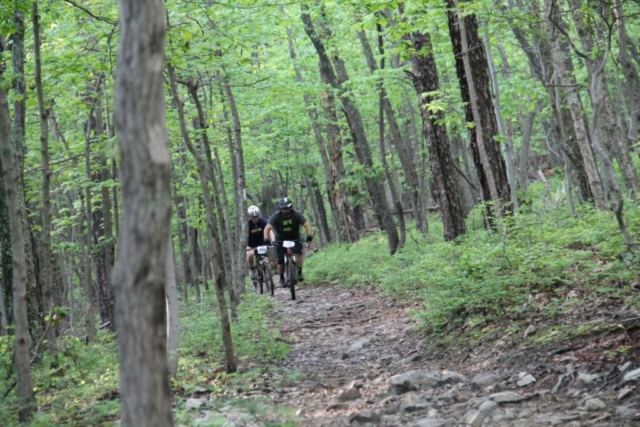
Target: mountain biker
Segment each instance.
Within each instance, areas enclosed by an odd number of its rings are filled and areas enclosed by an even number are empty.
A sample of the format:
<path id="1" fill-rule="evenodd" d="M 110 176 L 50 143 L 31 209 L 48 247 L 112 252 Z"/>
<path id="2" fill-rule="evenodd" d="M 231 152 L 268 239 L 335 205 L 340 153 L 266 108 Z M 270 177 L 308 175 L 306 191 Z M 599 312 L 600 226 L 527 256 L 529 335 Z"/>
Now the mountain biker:
<path id="1" fill-rule="evenodd" d="M 248 221 L 248 237 L 246 251 L 246 257 L 252 279 L 255 279 L 255 260 L 254 249 L 259 246 L 266 245 L 265 239 L 262 237 L 265 235 L 269 236 L 270 234 L 264 231 L 267 225 L 267 220 L 260 215 L 260 210 L 257 206 L 253 205 L 248 208 L 248 214 L 250 217 Z"/>
<path id="2" fill-rule="evenodd" d="M 278 211 L 269 218 L 268 223 L 264 231 L 265 240 L 267 244 L 271 241 L 267 238 L 273 230 L 275 232 L 275 236 L 278 241 L 288 240 L 300 240 L 300 226 L 304 227 L 306 231 L 306 242 L 311 242 L 313 238 L 312 233 L 311 225 L 301 213 L 292 209 L 292 202 L 286 196 L 277 202 Z M 293 253 L 296 254 L 296 263 L 298 270 L 298 280 L 303 281 L 302 269 L 303 265 L 302 243 L 297 241 L 292 249 Z M 284 256 L 287 249 L 278 244 L 277 248 L 277 255 L 278 271 L 280 278 L 280 285 L 284 287 Z"/>

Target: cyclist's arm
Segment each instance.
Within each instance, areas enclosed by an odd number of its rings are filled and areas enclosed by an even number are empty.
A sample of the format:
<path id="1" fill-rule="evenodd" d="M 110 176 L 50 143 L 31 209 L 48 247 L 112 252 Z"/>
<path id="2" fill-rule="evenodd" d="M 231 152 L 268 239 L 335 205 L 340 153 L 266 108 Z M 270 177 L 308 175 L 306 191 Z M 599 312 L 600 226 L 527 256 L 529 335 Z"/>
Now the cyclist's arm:
<path id="1" fill-rule="evenodd" d="M 308 236 L 311 236 L 312 234 L 312 229 L 310 224 L 308 221 L 304 223 L 303 226 L 305 229 Z"/>
<path id="2" fill-rule="evenodd" d="M 273 236 L 273 226 L 269 223 L 268 223 L 263 232 L 264 232 L 264 239 L 269 239 L 274 240 L 270 238 Z"/>

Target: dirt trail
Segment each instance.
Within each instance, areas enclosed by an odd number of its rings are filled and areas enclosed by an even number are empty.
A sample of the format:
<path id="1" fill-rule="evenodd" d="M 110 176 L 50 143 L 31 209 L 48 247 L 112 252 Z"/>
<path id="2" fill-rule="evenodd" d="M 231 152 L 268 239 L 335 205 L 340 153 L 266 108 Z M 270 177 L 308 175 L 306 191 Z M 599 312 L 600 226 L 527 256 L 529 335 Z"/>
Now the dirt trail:
<path id="1" fill-rule="evenodd" d="M 419 345 L 407 333 L 413 327 L 413 322 L 406 313 L 406 308 L 396 307 L 393 303 L 361 289 L 348 290 L 337 287 L 323 286 L 302 286 L 298 292 L 298 300 L 293 303 L 281 289 L 276 297 L 280 301 L 286 321 L 282 332 L 285 338 L 294 343 L 292 351 L 281 366 L 304 372 L 305 378 L 298 386 L 278 390 L 282 393 L 276 402 L 297 407 L 304 420 L 303 425 L 315 426 L 347 424 L 350 414 L 367 409 L 384 394 L 389 373 L 402 367 L 409 368 L 420 358 L 418 353 Z"/>
<path id="2" fill-rule="evenodd" d="M 301 426 L 379 425 L 384 426 L 528 426 L 532 425 L 615 426 L 640 425 L 640 395 L 638 388 L 639 366 L 631 365 L 620 367 L 619 372 L 591 373 L 582 369 L 570 352 L 540 361 L 530 354 L 514 358 L 510 348 L 501 348 L 502 357 L 448 357 L 444 359 L 428 350 L 426 338 L 417 332 L 406 308 L 363 288 L 346 289 L 335 286 L 304 286 L 298 288 L 298 301 L 291 301 L 286 289 L 278 289 L 276 297 L 281 308 L 277 314 L 283 317 L 283 337 L 292 343 L 292 353 L 278 366 L 302 372 L 302 376 L 288 386 L 277 388 L 272 396 L 275 404 L 293 407 L 299 416 Z M 453 365 L 453 359 L 466 360 L 462 366 Z"/>
<path id="3" fill-rule="evenodd" d="M 285 359 L 269 367 L 257 366 L 260 376 L 247 387 L 228 393 L 229 400 L 209 399 L 195 396 L 185 402 L 196 418 L 193 426 L 219 425 L 241 427 L 297 425 L 307 427 L 333 426 L 486 427 L 521 427 L 539 425 L 618 427 L 640 425 L 640 362 L 631 357 L 619 365 L 605 360 L 603 349 L 619 348 L 621 342 L 632 343 L 640 338 L 640 328 L 632 333 L 624 330 L 591 337 L 581 342 L 559 342 L 534 351 L 521 334 L 500 334 L 489 342 L 435 349 L 407 313 L 409 309 L 362 287 L 347 289 L 336 286 L 303 285 L 298 288 L 298 301 L 291 301 L 288 290 L 279 288 L 275 297 L 278 303 L 273 315 L 282 319 L 282 334 L 293 350 Z"/>

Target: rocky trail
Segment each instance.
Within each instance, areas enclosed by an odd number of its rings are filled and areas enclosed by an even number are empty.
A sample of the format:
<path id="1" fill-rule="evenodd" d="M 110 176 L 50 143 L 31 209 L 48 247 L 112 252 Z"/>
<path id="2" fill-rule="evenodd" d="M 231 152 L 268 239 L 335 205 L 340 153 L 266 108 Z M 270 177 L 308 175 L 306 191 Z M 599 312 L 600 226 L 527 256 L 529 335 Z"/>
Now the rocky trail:
<path id="1" fill-rule="evenodd" d="M 640 426 L 640 363 L 602 364 L 589 359 L 589 341 L 573 347 L 564 343 L 540 353 L 524 350 L 517 343 L 498 340 L 473 351 L 467 348 L 434 349 L 425 335 L 420 333 L 407 311 L 409 307 L 396 305 L 393 301 L 361 288 L 349 289 L 325 285 L 299 287 L 298 301 L 291 301 L 285 289 L 277 289 L 278 308 L 274 314 L 283 318 L 282 335 L 292 346 L 292 352 L 252 390 L 239 393 L 237 397 L 244 399 L 261 399 L 270 403 L 261 415 L 243 416 L 242 410 L 228 406 L 200 413 L 200 420 L 211 419 L 212 413 L 223 414 L 227 425 L 283 425 L 274 414 L 276 408 L 290 408 L 300 426 L 408 426 L 423 427 L 560 425 L 565 426 Z M 288 381 L 277 383 L 277 372 L 296 372 Z"/>

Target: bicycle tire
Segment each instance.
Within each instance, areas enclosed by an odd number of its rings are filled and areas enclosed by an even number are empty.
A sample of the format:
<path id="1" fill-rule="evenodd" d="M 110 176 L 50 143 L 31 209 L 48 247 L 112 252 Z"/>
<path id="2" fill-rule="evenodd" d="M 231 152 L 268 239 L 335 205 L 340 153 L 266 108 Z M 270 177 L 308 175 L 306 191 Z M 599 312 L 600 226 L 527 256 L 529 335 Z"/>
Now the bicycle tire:
<path id="1" fill-rule="evenodd" d="M 264 294 L 265 276 L 264 269 L 264 265 L 260 263 L 261 264 L 258 264 L 259 271 L 259 275 L 260 293 L 261 295 Z"/>
<path id="2" fill-rule="evenodd" d="M 270 266 L 267 264 L 263 264 L 265 273 L 265 281 L 267 288 L 267 293 L 271 295 L 272 296 L 274 296 L 275 290 L 274 291 L 275 286 L 273 282 L 273 277 Z"/>
<path id="3" fill-rule="evenodd" d="M 297 281 L 297 270 L 296 266 L 293 261 L 293 256 L 288 256 L 287 259 L 288 281 L 289 286 L 292 300 L 296 300 L 295 288 Z"/>

